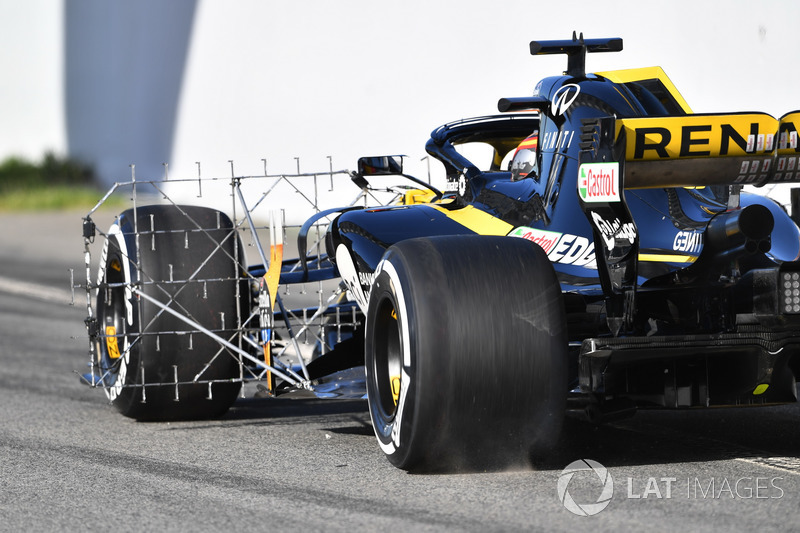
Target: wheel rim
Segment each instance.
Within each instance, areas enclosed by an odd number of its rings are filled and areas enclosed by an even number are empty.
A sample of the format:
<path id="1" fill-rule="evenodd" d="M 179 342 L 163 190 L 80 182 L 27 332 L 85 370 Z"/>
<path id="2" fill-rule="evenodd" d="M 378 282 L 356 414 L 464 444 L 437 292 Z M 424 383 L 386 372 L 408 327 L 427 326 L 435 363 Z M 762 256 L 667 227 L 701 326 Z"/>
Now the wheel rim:
<path id="1" fill-rule="evenodd" d="M 396 307 L 391 299 L 387 298 L 380 303 L 375 317 L 374 356 L 374 369 L 375 383 L 378 393 L 379 405 L 385 418 L 390 421 L 394 418 L 402 387 L 401 373 L 402 367 L 402 347 L 399 321 L 397 316 Z"/>
<path id="2" fill-rule="evenodd" d="M 109 371 L 108 384 L 113 385 L 116 380 L 116 370 L 124 357 L 128 345 L 127 338 L 127 311 L 125 303 L 126 291 L 124 284 L 125 279 L 121 259 L 117 256 L 111 256 L 103 274 L 106 282 L 110 286 L 105 288 L 102 297 L 102 304 L 99 309 L 99 319 L 101 330 L 98 353 L 99 364 L 104 372 Z"/>

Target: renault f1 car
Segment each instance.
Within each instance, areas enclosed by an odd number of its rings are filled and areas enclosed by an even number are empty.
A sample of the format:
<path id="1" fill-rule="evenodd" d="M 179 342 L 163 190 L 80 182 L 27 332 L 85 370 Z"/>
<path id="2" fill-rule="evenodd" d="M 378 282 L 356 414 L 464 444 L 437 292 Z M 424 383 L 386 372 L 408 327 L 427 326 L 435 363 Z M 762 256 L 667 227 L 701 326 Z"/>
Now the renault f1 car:
<path id="1" fill-rule="evenodd" d="M 98 231 L 90 214 L 84 218 L 90 368 L 83 381 L 102 389 L 125 416 L 153 420 L 211 417 L 225 413 L 247 382 L 257 382 L 259 396 L 366 397 L 378 444 L 392 464 L 404 469 L 524 461 L 546 453 L 557 440 L 566 410 L 579 409 L 596 421 L 633 413 L 636 409 L 768 405 L 797 401 L 795 381 L 800 371 L 800 229 L 780 205 L 743 187 L 800 181 L 797 111 L 776 119 L 763 113 L 695 114 L 660 67 L 587 74 L 586 54 L 622 51 L 622 39 L 584 39 L 582 35 L 563 41 L 531 42 L 531 54 L 566 54 L 566 72 L 540 80 L 531 96 L 500 99 L 498 115 L 457 121 L 435 129 L 425 149 L 446 168 L 447 186 L 443 191 L 404 173 L 401 156 L 364 157 L 349 176 L 366 197 L 377 200 L 377 190 L 400 193 L 394 201 L 323 209 L 314 198 L 315 213 L 296 230 L 299 259 L 283 259 L 285 229 L 280 216 L 271 218 L 269 247 L 262 246 L 253 210 L 266 196 L 247 202 L 240 179 L 232 171 L 232 217 L 215 209 L 171 203 L 162 182 L 148 182 L 169 201 L 130 209 L 120 215 L 105 236 L 96 281 L 91 280 L 90 249 Z M 305 291 L 288 289 L 332 282 L 313 304 L 289 304 Z M 465 157 L 463 147 L 473 143 L 489 146 L 493 155 L 484 167 Z M 411 181 L 416 189 L 373 185 L 394 178 Z M 244 239 L 251 240 L 258 253 L 256 264 L 248 266 Z"/>

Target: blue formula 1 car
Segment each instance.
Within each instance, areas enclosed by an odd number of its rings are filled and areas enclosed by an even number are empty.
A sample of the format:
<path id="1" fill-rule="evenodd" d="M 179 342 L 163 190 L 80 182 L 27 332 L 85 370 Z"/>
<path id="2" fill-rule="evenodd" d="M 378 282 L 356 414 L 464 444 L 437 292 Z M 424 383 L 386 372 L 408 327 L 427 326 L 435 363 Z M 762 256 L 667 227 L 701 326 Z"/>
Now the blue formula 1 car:
<path id="1" fill-rule="evenodd" d="M 120 215 L 106 236 L 96 283 L 87 282 L 91 370 L 82 379 L 103 389 L 122 414 L 141 419 L 185 419 L 224 414 L 246 382 L 257 381 L 259 396 L 366 397 L 378 443 L 392 464 L 404 469 L 516 463 L 546 454 L 558 438 L 566 410 L 579 409 L 599 421 L 649 408 L 771 405 L 797 401 L 795 381 L 800 368 L 800 230 L 783 208 L 769 198 L 744 191 L 744 186 L 800 182 L 797 111 L 777 119 L 761 113 L 694 114 L 660 67 L 586 74 L 586 53 L 621 51 L 621 38 L 531 42 L 531 54 L 566 54 L 567 72 L 538 82 L 532 96 L 499 100 L 500 115 L 452 122 L 433 131 L 425 149 L 446 168 L 447 186 L 444 192 L 403 173 L 402 156 L 364 157 L 349 176 L 364 194 L 376 199 L 378 180 L 409 179 L 421 189 L 382 188 L 400 195 L 391 202 L 319 209 L 297 231 L 299 259 L 283 259 L 284 226 L 273 216 L 269 248 L 263 247 L 239 177 L 230 179 L 235 203 L 232 217 L 214 209 L 165 203 L 133 208 Z M 331 295 L 311 305 L 291 305 L 285 287 L 332 283 Z M 463 154 L 472 142 L 491 147 L 491 160 L 482 168 Z M 248 268 L 243 238 L 254 240 L 258 263 Z M 87 251 L 97 231 L 90 215 L 83 220 Z"/>

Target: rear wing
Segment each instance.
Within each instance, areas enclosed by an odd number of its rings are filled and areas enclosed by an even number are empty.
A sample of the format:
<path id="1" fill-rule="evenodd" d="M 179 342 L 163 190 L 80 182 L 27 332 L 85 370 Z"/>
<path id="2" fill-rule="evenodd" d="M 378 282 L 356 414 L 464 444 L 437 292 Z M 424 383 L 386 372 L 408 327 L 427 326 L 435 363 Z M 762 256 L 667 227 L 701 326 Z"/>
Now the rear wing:
<path id="1" fill-rule="evenodd" d="M 596 75 L 627 87 L 636 95 L 638 87 L 644 89 L 659 101 L 670 114 L 678 115 L 693 114 L 692 110 L 677 88 L 661 67 L 657 66 L 638 68 L 601 72 L 597 72 Z"/>
<path id="2" fill-rule="evenodd" d="M 607 301 L 607 323 L 615 336 L 630 325 L 637 284 L 639 235 L 631 213 L 624 200 L 623 189 L 690 187 L 800 182 L 800 146 L 798 142 L 799 110 L 785 115 L 779 120 L 761 113 L 690 115 L 615 119 L 611 117 L 584 120 L 582 126 L 577 188 L 580 206 L 593 227 L 598 273 Z"/>
<path id="3" fill-rule="evenodd" d="M 688 187 L 735 184 L 760 186 L 769 183 L 791 183 L 800 182 L 798 131 L 800 124 L 800 111 L 794 111 L 778 119 L 764 113 L 702 114 L 664 117 L 629 118 L 616 120 L 614 126 L 615 153 L 624 157 L 625 164 L 624 187 L 628 189 L 675 187 Z"/>

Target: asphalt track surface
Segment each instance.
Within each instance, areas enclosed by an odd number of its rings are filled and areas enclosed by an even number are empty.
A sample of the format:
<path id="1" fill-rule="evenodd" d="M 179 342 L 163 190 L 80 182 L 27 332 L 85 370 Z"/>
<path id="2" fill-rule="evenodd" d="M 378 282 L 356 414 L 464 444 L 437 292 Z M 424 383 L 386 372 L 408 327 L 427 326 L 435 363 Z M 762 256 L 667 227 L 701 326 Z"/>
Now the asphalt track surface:
<path id="1" fill-rule="evenodd" d="M 797 405 L 757 409 L 639 413 L 633 418 L 600 427 L 569 419 L 560 446 L 546 464 L 525 471 L 410 474 L 391 467 L 375 443 L 365 403 L 243 398 L 220 420 L 178 423 L 139 423 L 118 416 L 101 391 L 80 385 L 76 372 L 83 372 L 87 360 L 82 293 L 71 307 L 68 268 L 74 268 L 79 282 L 83 272 L 80 213 L 0 215 L 0 485 L 0 530 L 139 531 L 147 530 L 350 531 L 787 531 L 800 529 L 800 409 Z M 605 466 L 613 481 L 613 498 L 594 516 L 578 516 L 565 509 L 557 487 L 564 467 L 578 459 L 591 459 Z M 594 472 L 582 471 L 561 481 L 569 498 L 586 509 L 601 496 L 603 484 Z"/>

